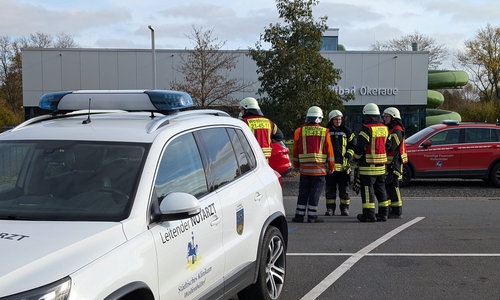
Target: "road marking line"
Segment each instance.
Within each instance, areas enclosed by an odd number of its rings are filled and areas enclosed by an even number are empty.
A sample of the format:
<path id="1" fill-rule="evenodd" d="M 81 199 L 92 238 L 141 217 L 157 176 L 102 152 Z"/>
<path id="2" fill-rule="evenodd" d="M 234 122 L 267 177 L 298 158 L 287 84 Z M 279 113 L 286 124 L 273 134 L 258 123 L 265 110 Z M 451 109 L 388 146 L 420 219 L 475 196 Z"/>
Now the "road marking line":
<path id="1" fill-rule="evenodd" d="M 424 219 L 424 217 L 418 217 L 394 229 L 354 254 L 343 263 L 311 290 L 303 297 L 302 296 L 301 300 L 313 300 L 317 298 L 356 263 L 370 252 L 400 232 L 407 228 Z"/>
<path id="2" fill-rule="evenodd" d="M 499 257 L 500 253 L 497 254 L 493 253 L 486 254 L 484 253 L 368 253 L 364 256 L 413 256 L 417 257 L 421 256 L 434 257 Z M 351 256 L 355 255 L 355 253 L 287 253 L 287 256 Z"/>

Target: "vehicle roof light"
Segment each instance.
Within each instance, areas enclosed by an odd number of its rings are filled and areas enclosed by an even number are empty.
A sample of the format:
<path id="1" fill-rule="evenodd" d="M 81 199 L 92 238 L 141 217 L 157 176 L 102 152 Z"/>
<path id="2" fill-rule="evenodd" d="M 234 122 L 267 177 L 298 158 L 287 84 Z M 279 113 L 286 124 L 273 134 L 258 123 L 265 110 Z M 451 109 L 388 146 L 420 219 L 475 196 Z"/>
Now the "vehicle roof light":
<path id="1" fill-rule="evenodd" d="M 115 109 L 130 111 L 174 111 L 193 106 L 193 101 L 189 94 L 179 91 L 163 90 L 79 90 L 77 91 L 68 91 L 49 93 L 42 96 L 39 103 L 39 108 L 50 110 L 54 112 L 61 111 L 70 111 L 91 109 L 98 110 L 117 110 Z"/>
<path id="2" fill-rule="evenodd" d="M 442 120 L 441 122 L 442 124 L 451 125 L 455 125 L 459 124 L 459 121 L 457 120 Z"/>

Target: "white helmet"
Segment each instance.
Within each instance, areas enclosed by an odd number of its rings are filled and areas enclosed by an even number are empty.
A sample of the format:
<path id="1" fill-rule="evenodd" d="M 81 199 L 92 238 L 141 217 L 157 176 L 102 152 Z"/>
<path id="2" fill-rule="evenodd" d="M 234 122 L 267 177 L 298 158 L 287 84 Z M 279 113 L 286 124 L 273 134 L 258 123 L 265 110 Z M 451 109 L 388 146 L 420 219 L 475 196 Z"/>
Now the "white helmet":
<path id="1" fill-rule="evenodd" d="M 239 107 L 245 109 L 259 109 L 260 111 L 260 107 L 256 99 L 252 97 L 247 97 L 240 101 Z"/>
<path id="2" fill-rule="evenodd" d="M 316 106 L 312 106 L 308 109 L 306 117 L 310 117 L 323 118 L 323 113 L 320 107 Z"/>
<path id="3" fill-rule="evenodd" d="M 332 119 L 339 116 L 341 117 L 344 115 L 338 110 L 332 110 L 329 114 L 329 120 L 333 120 Z"/>
<path id="4" fill-rule="evenodd" d="M 380 115 L 379 107 L 374 103 L 367 103 L 363 108 L 363 115 Z"/>
<path id="5" fill-rule="evenodd" d="M 252 97 L 247 97 L 242 100 L 241 100 L 239 105 L 240 109 L 244 109 L 251 114 L 262 116 L 263 116 L 263 114 L 258 103 L 256 99 Z"/>
<path id="6" fill-rule="evenodd" d="M 398 109 L 394 107 L 388 107 L 390 108 L 386 108 L 383 113 L 391 116 L 396 119 L 401 119 L 400 113 Z"/>
<path id="7" fill-rule="evenodd" d="M 311 106 L 308 110 L 306 116 L 306 122 L 310 122 L 321 123 L 321 122 L 323 118 L 323 112 L 320 107 L 316 106 Z"/>

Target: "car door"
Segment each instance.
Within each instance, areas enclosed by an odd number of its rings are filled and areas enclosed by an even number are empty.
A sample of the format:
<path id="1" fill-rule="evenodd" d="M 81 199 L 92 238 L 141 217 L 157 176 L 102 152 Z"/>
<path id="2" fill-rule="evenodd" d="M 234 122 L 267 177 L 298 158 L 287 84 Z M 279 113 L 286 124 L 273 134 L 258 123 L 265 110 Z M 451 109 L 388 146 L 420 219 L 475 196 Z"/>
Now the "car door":
<path id="1" fill-rule="evenodd" d="M 425 141 L 420 144 L 416 152 L 416 157 L 417 161 L 415 165 L 418 177 L 444 177 L 448 176 L 455 177 L 460 173 L 461 151 L 460 128 L 454 128 L 440 131 L 429 137 L 427 140 L 431 142 L 431 146 L 425 146 Z"/>
<path id="2" fill-rule="evenodd" d="M 216 128 L 200 132 L 200 138 L 206 146 L 210 174 L 207 175 L 219 197 L 223 213 L 223 242 L 226 255 L 226 259 L 224 276 L 226 282 L 243 272 L 245 265 L 249 267 L 251 262 L 255 261 L 258 247 L 258 241 L 262 225 L 269 214 L 269 210 L 266 200 L 267 196 L 263 185 L 256 174 L 255 160 L 253 152 L 248 154 L 245 150 L 241 140 L 246 144 L 247 152 L 250 147 L 242 131 L 238 137 L 237 130 L 231 128 Z"/>
<path id="3" fill-rule="evenodd" d="M 156 245 L 158 258 L 159 282 L 161 299 L 194 299 L 204 294 L 209 290 L 218 290 L 221 294 L 223 290 L 224 255 L 222 241 L 221 208 L 218 196 L 215 192 L 210 192 L 208 188 L 205 173 L 197 145 L 191 132 L 175 138 L 168 144 L 161 158 L 155 181 L 155 189 L 160 203 L 165 196 L 173 192 L 182 192 L 190 194 L 198 198 L 201 206 L 201 213 L 188 219 L 163 222 L 155 226 L 151 229 Z"/>
<path id="4" fill-rule="evenodd" d="M 465 128 L 465 142 L 461 147 L 462 156 L 461 169 L 461 175 L 463 176 L 482 177 L 487 178 L 488 174 L 488 169 L 491 164 L 499 155 L 498 145 L 500 145 L 497 134 L 491 128 Z"/>

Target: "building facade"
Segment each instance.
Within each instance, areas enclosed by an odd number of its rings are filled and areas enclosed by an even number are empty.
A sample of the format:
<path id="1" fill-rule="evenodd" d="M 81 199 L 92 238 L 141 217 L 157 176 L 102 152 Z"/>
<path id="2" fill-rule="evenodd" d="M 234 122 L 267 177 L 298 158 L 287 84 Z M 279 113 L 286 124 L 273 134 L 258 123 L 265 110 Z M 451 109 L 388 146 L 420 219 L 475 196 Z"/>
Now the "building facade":
<path id="1" fill-rule="evenodd" d="M 181 60 L 181 56 L 190 55 L 188 50 L 155 50 L 156 74 L 153 74 L 152 51 L 144 49 L 45 49 L 22 49 L 23 102 L 27 119 L 39 114 L 38 101 L 43 94 L 56 91 L 85 89 L 94 90 L 150 89 L 169 89 L 172 82 L 184 81 L 183 75 L 175 71 Z M 340 94 L 353 93 L 356 99 L 345 103 L 345 114 L 349 127 L 357 131 L 361 126 L 361 110 L 364 105 L 371 102 L 378 104 L 381 110 L 392 105 L 400 109 L 405 127 L 409 135 L 425 127 L 425 109 L 427 102 L 428 52 L 346 51 L 321 51 L 322 55 L 333 62 L 335 68 L 341 69 L 341 80 L 332 88 Z M 233 95 L 236 100 L 248 96 L 258 97 L 256 93 L 259 87 L 256 63 L 247 55 L 249 51 L 227 51 L 239 54 L 237 66 L 229 75 L 242 81 L 255 83 L 249 89 Z"/>

